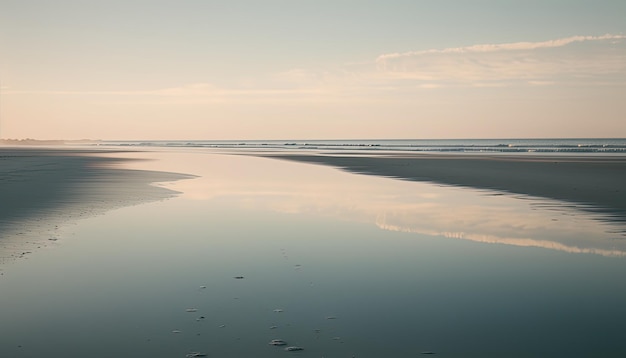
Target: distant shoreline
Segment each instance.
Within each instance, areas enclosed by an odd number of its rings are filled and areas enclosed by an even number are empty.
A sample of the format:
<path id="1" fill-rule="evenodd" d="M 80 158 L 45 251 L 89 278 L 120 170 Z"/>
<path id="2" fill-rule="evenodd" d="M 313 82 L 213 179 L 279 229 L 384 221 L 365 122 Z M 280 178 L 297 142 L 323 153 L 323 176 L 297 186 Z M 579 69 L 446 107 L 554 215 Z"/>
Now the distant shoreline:
<path id="1" fill-rule="evenodd" d="M 44 146 L 51 145 L 58 146 L 56 145 L 77 144 L 97 144 L 101 142 L 98 140 L 91 140 L 87 139 L 81 140 L 40 140 L 27 138 L 25 139 L 0 139 L 0 145 L 9 146 Z"/>
<path id="2" fill-rule="evenodd" d="M 410 180 L 431 182 L 449 185 L 482 189 L 561 200 L 585 206 L 589 209 L 606 212 L 616 216 L 620 221 L 626 221 L 626 156 L 569 156 L 539 155 L 527 156 L 482 154 L 478 155 L 430 154 L 385 154 L 373 156 L 354 156 L 338 154 L 334 155 L 292 153 L 294 154 L 257 154 L 266 157 L 333 166 L 351 172 Z"/>

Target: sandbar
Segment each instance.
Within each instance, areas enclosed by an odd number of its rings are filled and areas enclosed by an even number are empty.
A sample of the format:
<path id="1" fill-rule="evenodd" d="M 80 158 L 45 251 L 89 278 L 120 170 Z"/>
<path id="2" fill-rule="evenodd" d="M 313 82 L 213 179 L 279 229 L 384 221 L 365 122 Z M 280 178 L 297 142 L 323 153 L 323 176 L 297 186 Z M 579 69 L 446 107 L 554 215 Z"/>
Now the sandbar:
<path id="1" fill-rule="evenodd" d="M 288 154 L 263 154 L 263 156 L 289 160 L 333 166 L 350 172 L 449 185 L 475 188 L 529 196 L 541 197 L 565 201 L 586 209 L 601 211 L 611 215 L 613 219 L 626 220 L 626 156 L 523 155 L 469 154 L 465 155 L 453 154 L 381 154 L 371 155 L 327 154 L 310 154 L 290 153 Z"/>
<path id="2" fill-rule="evenodd" d="M 80 149 L 20 148 L 1 147 L 0 152 L 0 259 L 14 254 L 2 250 L 9 248 L 10 252 L 19 251 L 23 247 L 19 240 L 26 241 L 29 233 L 34 230 L 41 232 L 46 230 L 45 225 L 57 226 L 62 222 L 103 213 L 109 210 L 150 201 L 161 200 L 176 195 L 175 191 L 151 185 L 156 182 L 174 181 L 191 177 L 182 174 L 152 171 L 135 170 L 118 167 L 122 162 L 130 160 L 113 157 L 116 151 Z"/>

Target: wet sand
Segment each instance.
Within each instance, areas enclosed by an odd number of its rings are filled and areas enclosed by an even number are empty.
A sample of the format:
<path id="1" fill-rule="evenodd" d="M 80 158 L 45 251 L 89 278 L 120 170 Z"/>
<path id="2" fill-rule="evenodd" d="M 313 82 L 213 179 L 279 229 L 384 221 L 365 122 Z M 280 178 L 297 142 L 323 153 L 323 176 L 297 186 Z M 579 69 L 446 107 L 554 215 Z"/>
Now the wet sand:
<path id="1" fill-rule="evenodd" d="M 450 185 L 501 191 L 509 193 L 542 197 L 567 201 L 590 209 L 602 211 L 615 215 L 617 219 L 626 220 L 626 156 L 593 156 L 507 155 L 388 154 L 367 156 L 309 154 L 277 154 L 263 156 L 290 160 L 334 166 L 351 172 Z"/>
<path id="2" fill-rule="evenodd" d="M 59 149 L 13 148 L 0 148 L 0 250 L 8 245 L 18 251 L 21 246 L 15 235 L 27 236 L 28 232 L 34 230 L 43 231 L 41 221 L 48 221 L 48 226 L 55 226 L 61 222 L 99 214 L 115 208 L 134 205 L 144 202 L 165 199 L 177 193 L 150 183 L 178 180 L 190 177 L 184 175 L 164 172 L 132 170 L 116 167 L 125 160 L 113 157 L 116 151 Z M 0 252 L 0 258 L 7 255 Z"/>
<path id="3" fill-rule="evenodd" d="M 184 192 L 181 198 L 121 209 L 80 221 L 59 233 L 59 248 L 36 254 L 6 269 L 0 281 L 0 306 L 12 308 L 0 311 L 1 350 L 6 357 L 43 356 L 81 357 L 88 351 L 91 358 L 139 356 L 182 357 L 191 352 L 206 352 L 215 357 L 273 357 L 296 354 L 300 357 L 411 357 L 429 350 L 445 357 L 554 356 L 592 356 L 600 350 L 607 356 L 624 356 L 624 343 L 626 287 L 621 284 L 626 267 L 624 255 L 605 256 L 598 250 L 622 250 L 623 245 L 603 230 L 621 226 L 596 224 L 594 216 L 578 210 L 555 211 L 531 207 L 533 200 L 483 196 L 475 191 L 343 173 L 328 167 L 240 155 L 207 154 L 204 148 L 178 150 L 169 148 L 149 153 L 109 153 L 108 157 L 136 157 L 156 159 L 122 166 L 196 174 L 201 177 L 171 186 Z M 107 188 L 98 181 L 119 181 L 108 190 L 123 190 L 134 175 L 117 177 L 117 160 L 95 158 L 62 158 L 63 166 L 89 184 L 71 185 L 64 198 L 87 199 L 78 189 Z M 267 343 L 280 338 L 306 350 L 292 354 Z M 34 163 L 50 163 L 48 158 L 33 158 Z M 99 170 L 114 170 L 110 177 Z"/>

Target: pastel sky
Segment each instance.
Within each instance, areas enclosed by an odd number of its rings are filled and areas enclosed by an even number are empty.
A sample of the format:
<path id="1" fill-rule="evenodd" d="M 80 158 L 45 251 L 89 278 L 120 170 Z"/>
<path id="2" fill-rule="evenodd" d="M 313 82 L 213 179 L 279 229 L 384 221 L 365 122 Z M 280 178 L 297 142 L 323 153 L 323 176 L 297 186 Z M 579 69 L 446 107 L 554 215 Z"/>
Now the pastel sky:
<path id="1" fill-rule="evenodd" d="M 301 0 L 107 0 L 0 0 L 0 137 L 48 139 L 300 139 L 626 137 L 626 1 L 622 0 L 490 0 Z"/>

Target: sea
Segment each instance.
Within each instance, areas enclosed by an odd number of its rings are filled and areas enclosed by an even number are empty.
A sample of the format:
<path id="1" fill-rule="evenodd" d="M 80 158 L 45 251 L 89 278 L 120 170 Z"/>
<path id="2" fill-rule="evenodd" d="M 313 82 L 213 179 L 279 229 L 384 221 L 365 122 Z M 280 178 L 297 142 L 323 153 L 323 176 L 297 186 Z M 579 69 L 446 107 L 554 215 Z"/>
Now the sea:
<path id="1" fill-rule="evenodd" d="M 461 153 L 544 153 L 567 154 L 626 154 L 626 138 L 577 138 L 555 139 L 409 139 L 359 140 L 355 139 L 345 140 L 203 140 L 115 141 L 102 141 L 97 145 L 114 146 L 153 147 L 185 147 L 250 150 L 274 150 L 323 151 L 330 152 L 334 151 L 351 152 L 438 152 Z"/>

